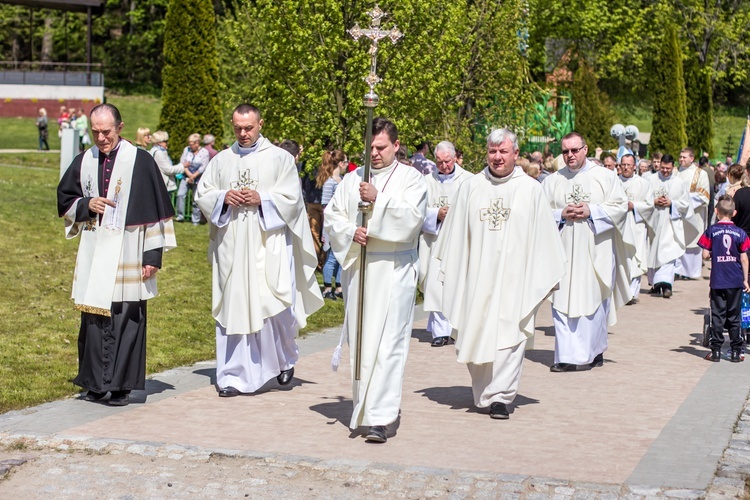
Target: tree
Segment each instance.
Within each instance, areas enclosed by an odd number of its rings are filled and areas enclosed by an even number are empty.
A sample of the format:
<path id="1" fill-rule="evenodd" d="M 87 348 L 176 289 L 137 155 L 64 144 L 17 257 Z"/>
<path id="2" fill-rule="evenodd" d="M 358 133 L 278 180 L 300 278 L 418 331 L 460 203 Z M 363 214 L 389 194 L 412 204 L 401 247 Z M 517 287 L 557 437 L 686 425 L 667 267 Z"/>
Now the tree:
<path id="1" fill-rule="evenodd" d="M 312 165 L 317 164 L 321 150 L 327 147 L 341 148 L 353 155 L 362 151 L 365 110 L 361 103 L 367 87 L 363 79 L 369 72 L 370 60 L 365 41 L 353 41 L 346 31 L 356 23 L 368 28 L 371 20 L 364 14 L 373 4 L 359 0 L 238 0 L 234 15 L 221 22 L 222 89 L 232 104 L 242 101 L 252 101 L 264 112 L 266 125 L 263 131 L 275 139 L 290 138 L 304 144 Z M 465 0 L 447 3 L 439 0 L 405 0 L 380 3 L 381 8 L 390 14 L 382 23 L 386 29 L 396 24 L 405 34 L 395 47 L 386 39 L 381 41 L 378 59 L 378 75 L 384 80 L 375 88 L 381 99 L 375 114 L 392 118 L 399 128 L 401 142 L 409 146 L 422 139 L 436 140 L 449 139 L 466 150 L 472 147 L 474 125 L 482 117 L 496 114 L 498 124 L 514 126 L 512 110 L 524 105 L 526 64 L 519 55 L 516 31 L 521 14 L 521 1 Z"/>
<path id="2" fill-rule="evenodd" d="M 615 142 L 609 133 L 611 127 L 615 122 L 615 114 L 609 106 L 607 96 L 599 90 L 596 76 L 593 70 L 583 57 L 579 57 L 577 70 L 574 75 L 572 89 L 572 97 L 575 108 L 575 130 L 583 135 L 589 144 L 608 149 L 615 146 Z"/>
<path id="3" fill-rule="evenodd" d="M 713 107 L 710 76 L 708 70 L 700 67 L 697 57 L 693 55 L 685 60 L 684 73 L 686 91 L 687 117 L 686 126 L 687 144 L 694 148 L 698 154 L 706 151 L 711 157 L 713 153 Z"/>
<path id="4" fill-rule="evenodd" d="M 683 72 L 682 54 L 679 44 L 676 30 L 673 25 L 667 25 L 659 55 L 659 63 L 656 69 L 653 93 L 653 107 L 652 130 L 649 147 L 653 152 L 657 150 L 675 155 L 687 145 L 686 125 L 687 115 L 685 86 Z"/>
<path id="5" fill-rule="evenodd" d="M 165 33 L 162 102 L 160 128 L 167 130 L 174 145 L 183 146 L 191 133 L 212 134 L 219 138 L 223 137 L 222 105 L 219 96 L 215 22 L 213 3 L 209 0 L 190 1 L 186 0 L 170 0 L 166 18 L 166 29 Z M 179 156 L 180 146 L 171 150 L 172 154 Z"/>

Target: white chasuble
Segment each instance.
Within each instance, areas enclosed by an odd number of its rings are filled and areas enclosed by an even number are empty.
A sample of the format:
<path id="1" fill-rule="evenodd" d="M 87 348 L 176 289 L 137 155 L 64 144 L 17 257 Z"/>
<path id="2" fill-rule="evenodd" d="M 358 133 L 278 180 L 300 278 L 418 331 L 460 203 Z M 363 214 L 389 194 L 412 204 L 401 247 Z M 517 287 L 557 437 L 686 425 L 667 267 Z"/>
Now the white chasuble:
<path id="1" fill-rule="evenodd" d="M 698 240 L 705 230 L 705 223 L 707 216 L 710 186 L 707 173 L 693 164 L 686 168 L 680 168 L 676 176 L 679 177 L 688 189 L 691 207 L 693 211 L 693 214 L 685 218 L 684 227 L 686 249 L 697 248 L 697 244 Z"/>
<path id="2" fill-rule="evenodd" d="M 654 211 L 653 194 L 650 183 L 644 178 L 634 175 L 629 178 L 620 177 L 628 201 L 633 204 L 633 210 L 628 212 L 628 218 L 632 220 L 633 227 L 634 241 L 636 248 L 637 271 L 630 279 L 635 279 L 646 273 L 648 268 L 647 264 L 648 252 L 648 234 L 650 226 L 650 222 Z"/>
<path id="3" fill-rule="evenodd" d="M 533 338 L 535 314 L 544 299 L 555 289 L 565 272 L 565 256 L 556 225 L 540 183 L 517 168 L 505 178 L 496 178 L 490 174 L 488 168 L 472 177 L 461 186 L 445 221 L 434 250 L 430 273 L 439 274 L 442 287 L 425 299 L 425 309 L 441 310 L 457 331 L 456 347 L 459 362 L 471 364 L 494 363 L 498 350 L 511 348 Z"/>
<path id="4" fill-rule="evenodd" d="M 665 196 L 671 201 L 671 205 L 667 207 L 654 206 L 650 224 L 649 239 L 649 249 L 647 264 L 649 269 L 658 269 L 665 265 L 673 262 L 684 254 L 686 248 L 685 241 L 685 231 L 683 225 L 683 220 L 692 214 L 690 198 L 687 187 L 679 177 L 673 174 L 668 178 L 664 178 L 660 172 L 649 178 L 654 198 L 655 199 Z"/>
<path id="5" fill-rule="evenodd" d="M 298 175 L 293 157 L 261 136 L 253 153 L 242 157 L 237 143 L 216 155 L 203 173 L 196 192 L 196 202 L 207 218 L 212 220 L 208 253 L 213 271 L 212 315 L 228 335 L 258 333 L 268 319 L 291 307 L 299 327 L 305 327 L 307 317 L 324 305 L 314 273 L 317 260 L 302 198 Z M 260 193 L 262 205 L 236 208 L 224 205 L 224 197 L 229 189 L 252 189 Z"/>
<path id="6" fill-rule="evenodd" d="M 425 282 L 430 262 L 432 248 L 437 239 L 444 222 L 437 219 L 438 211 L 443 207 L 452 205 L 457 191 L 461 184 L 473 175 L 456 164 L 453 174 L 441 175 L 438 170 L 434 170 L 431 174 L 424 176 L 427 186 L 427 205 L 424 224 L 420 235 L 419 250 L 420 267 L 419 272 L 419 284 L 421 292 L 428 294 L 430 287 Z"/>
<path id="7" fill-rule="evenodd" d="M 572 171 L 566 167 L 547 177 L 542 184 L 556 219 L 560 222 L 560 234 L 567 256 L 567 272 L 553 298 L 553 309 L 570 318 L 592 316 L 610 297 L 614 301 L 607 314 L 608 325 L 616 324 L 616 310 L 630 300 L 630 270 L 635 252 L 635 244 L 630 225 L 627 224 L 627 197 L 615 173 L 604 168 L 598 168 L 588 161 L 579 171 Z M 587 202 L 592 215 L 586 220 L 560 220 L 561 212 L 567 205 L 580 202 Z"/>
<path id="8" fill-rule="evenodd" d="M 354 362 L 361 246 L 353 242 L 353 236 L 361 220 L 357 207 L 360 200 L 359 185 L 362 181 L 363 169 L 359 168 L 345 176 L 324 212 L 324 227 L 330 238 L 331 249 L 343 268 L 342 278 L 347 310 L 343 333 L 348 336 L 352 375 L 354 408 L 349 428 L 355 429 L 361 425 L 388 425 L 398 417 L 403 376 L 411 332 L 418 271 L 417 242 L 424 219 L 427 197 L 427 190 L 423 175 L 410 166 L 395 162 L 390 166 L 372 170 L 372 182 L 378 192 L 368 224 L 367 261 L 365 280 L 364 323 L 362 339 L 361 381 L 354 380 Z"/>

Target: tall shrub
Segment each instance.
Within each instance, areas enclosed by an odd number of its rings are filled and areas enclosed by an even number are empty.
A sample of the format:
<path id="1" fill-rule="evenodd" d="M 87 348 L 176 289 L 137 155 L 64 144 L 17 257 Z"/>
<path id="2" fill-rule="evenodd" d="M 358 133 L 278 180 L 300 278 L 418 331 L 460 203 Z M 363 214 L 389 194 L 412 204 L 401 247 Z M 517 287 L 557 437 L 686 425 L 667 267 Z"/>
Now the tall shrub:
<path id="1" fill-rule="evenodd" d="M 591 146 L 596 146 L 608 149 L 617 145 L 609 133 L 611 126 L 615 124 L 615 114 L 609 106 L 607 96 L 599 90 L 596 75 L 590 65 L 581 56 L 574 78 L 572 88 L 572 97 L 575 108 L 575 130 L 583 135 Z"/>
<path id="2" fill-rule="evenodd" d="M 163 84 L 160 128 L 169 132 L 172 145 L 170 152 L 173 157 L 179 157 L 179 153 L 186 144 L 187 137 L 192 133 L 211 133 L 220 139 L 224 136 L 221 101 L 219 97 L 219 78 L 215 24 L 214 4 L 209 0 L 170 0 L 166 16 L 166 24 L 164 46 L 164 57 L 165 63 L 162 73 Z"/>
<path id="3" fill-rule="evenodd" d="M 687 115 L 685 85 L 683 71 L 682 55 L 676 30 L 673 25 L 668 25 L 665 31 L 658 62 L 655 72 L 652 127 L 652 132 L 649 147 L 652 151 L 660 151 L 674 155 L 687 145 L 686 125 Z"/>
<path id="4" fill-rule="evenodd" d="M 713 153 L 712 146 L 714 132 L 713 127 L 713 108 L 710 76 L 706 70 L 701 68 L 696 57 L 692 56 L 685 61 L 684 71 L 687 105 L 687 114 L 686 129 L 688 145 L 694 148 L 698 154 L 706 151 L 710 157 Z"/>

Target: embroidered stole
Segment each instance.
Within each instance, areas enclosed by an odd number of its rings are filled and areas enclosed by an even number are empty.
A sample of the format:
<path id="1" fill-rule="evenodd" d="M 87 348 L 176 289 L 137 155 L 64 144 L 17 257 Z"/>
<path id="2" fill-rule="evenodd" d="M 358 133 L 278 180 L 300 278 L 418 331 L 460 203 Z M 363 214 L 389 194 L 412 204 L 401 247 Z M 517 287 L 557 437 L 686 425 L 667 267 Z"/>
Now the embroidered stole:
<path id="1" fill-rule="evenodd" d="M 126 141 L 121 141 L 115 160 L 108 192 L 103 195 L 116 203 L 116 207 L 107 206 L 100 225 L 95 219 L 84 224 L 77 259 L 72 295 L 77 310 L 109 317 L 114 289 L 120 260 L 125 229 L 125 224 L 137 148 Z M 94 146 L 84 154 L 81 166 L 81 184 L 84 188 L 84 197 L 100 197 L 98 182 L 99 168 L 99 150 Z"/>

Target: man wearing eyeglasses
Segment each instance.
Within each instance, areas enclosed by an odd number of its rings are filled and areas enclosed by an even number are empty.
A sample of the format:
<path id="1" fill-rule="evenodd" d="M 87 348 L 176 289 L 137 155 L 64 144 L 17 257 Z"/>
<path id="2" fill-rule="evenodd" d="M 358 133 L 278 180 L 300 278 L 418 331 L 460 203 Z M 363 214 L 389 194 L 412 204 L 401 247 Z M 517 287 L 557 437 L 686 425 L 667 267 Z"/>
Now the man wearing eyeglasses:
<path id="1" fill-rule="evenodd" d="M 697 279 L 701 277 L 702 271 L 702 250 L 698 245 L 698 240 L 705 229 L 705 223 L 708 213 L 710 186 L 708 175 L 694 163 L 694 152 L 692 148 L 685 148 L 680 152 L 679 159 L 680 165 L 678 175 L 688 187 L 693 215 L 685 219 L 684 224 L 686 251 L 677 261 L 675 267 L 675 274 L 685 279 Z"/>
<path id="2" fill-rule="evenodd" d="M 430 310 L 427 326 L 427 331 L 432 334 L 431 347 L 442 347 L 449 343 L 453 329 L 450 323 L 439 310 L 433 310 L 427 309 L 427 303 L 432 301 L 426 295 L 437 294 L 441 288 L 437 281 L 437 271 L 428 274 L 428 269 L 431 259 L 431 251 L 459 187 L 464 181 L 470 178 L 471 174 L 457 164 L 455 149 L 452 143 L 448 141 L 442 141 L 435 147 L 436 170 L 425 176 L 427 187 L 427 207 L 419 243 L 419 283 L 420 289 L 425 295 L 425 310 Z M 440 303 L 440 298 L 435 297 L 436 303 Z"/>
<path id="3" fill-rule="evenodd" d="M 579 133 L 573 132 L 562 138 L 562 151 L 565 167 L 548 177 L 542 184 L 557 222 L 567 258 L 567 272 L 553 296 L 553 318 L 556 335 L 554 364 L 549 369 L 553 372 L 574 372 L 580 365 L 603 366 L 603 354 L 607 347 L 607 327 L 616 322 L 615 310 L 631 300 L 629 262 L 636 252 L 631 228 L 626 222 L 628 201 L 621 183 L 615 173 L 605 168 L 598 168 L 586 158 L 588 149 L 583 137 Z"/>

